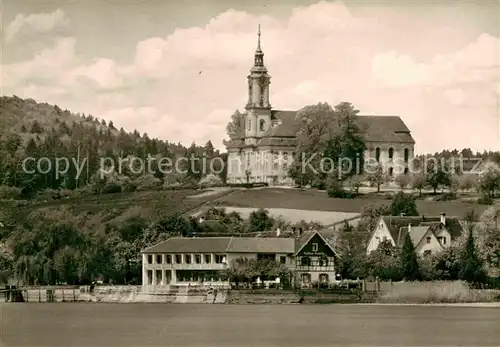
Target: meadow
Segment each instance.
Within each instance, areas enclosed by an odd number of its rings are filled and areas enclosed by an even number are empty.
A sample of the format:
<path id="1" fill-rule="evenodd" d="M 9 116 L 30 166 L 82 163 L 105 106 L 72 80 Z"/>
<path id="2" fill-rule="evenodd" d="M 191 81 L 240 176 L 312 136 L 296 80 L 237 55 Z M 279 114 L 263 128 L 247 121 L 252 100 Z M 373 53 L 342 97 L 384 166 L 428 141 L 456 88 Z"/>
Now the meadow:
<path id="1" fill-rule="evenodd" d="M 269 189 L 249 190 L 239 190 L 218 200 L 217 204 L 221 206 L 248 208 L 286 209 L 351 213 L 361 213 L 366 206 L 373 204 L 380 204 L 384 203 L 389 205 L 391 201 L 381 195 L 367 194 L 354 199 L 349 199 L 329 198 L 326 192 L 310 189 L 311 190 L 290 189 L 268 188 Z M 473 208 L 479 214 L 485 211 L 488 206 L 458 201 L 442 201 L 416 200 L 417 207 L 420 214 L 431 216 L 436 216 L 445 213 L 450 216 L 462 217 Z"/>
<path id="2" fill-rule="evenodd" d="M 138 207 L 147 210 L 152 219 L 166 213 L 195 214 L 202 205 L 224 207 L 229 211 L 236 211 L 245 216 L 255 209 L 262 208 L 269 209 L 272 215 L 280 215 L 291 220 L 322 221 L 327 224 L 336 222 L 353 216 L 362 212 L 365 207 L 372 204 L 390 204 L 390 200 L 382 195 L 366 194 L 354 199 L 329 198 L 325 192 L 312 189 L 307 190 L 280 188 L 242 189 L 220 189 L 209 190 L 170 190 L 126 192 L 111 194 L 76 196 L 65 199 L 40 202 L 0 201 L 0 209 L 20 218 L 39 209 L 68 207 L 74 214 L 112 212 L 119 215 L 132 207 Z M 417 207 L 420 214 L 436 216 L 444 212 L 449 216 L 462 217 L 473 208 L 480 215 L 488 206 L 458 201 L 439 201 L 417 200 Z"/>

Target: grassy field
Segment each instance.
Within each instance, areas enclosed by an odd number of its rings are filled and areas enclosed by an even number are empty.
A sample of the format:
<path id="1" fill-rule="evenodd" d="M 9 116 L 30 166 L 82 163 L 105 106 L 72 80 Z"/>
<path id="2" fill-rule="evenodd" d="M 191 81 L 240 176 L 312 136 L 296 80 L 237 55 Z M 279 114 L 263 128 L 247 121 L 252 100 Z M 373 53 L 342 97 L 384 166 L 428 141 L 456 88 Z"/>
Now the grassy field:
<path id="1" fill-rule="evenodd" d="M 409 303 L 413 304 L 428 303 L 455 303 L 478 302 L 495 302 L 500 301 L 500 291 L 496 290 L 477 290 L 469 289 L 466 283 L 458 281 L 435 281 L 431 282 L 393 282 L 390 289 L 382 293 L 380 298 L 380 302 L 385 303 Z"/>
<path id="2" fill-rule="evenodd" d="M 114 212 L 118 214 L 123 212 L 132 207 L 142 207 L 150 212 L 152 219 L 164 213 L 185 213 L 200 206 L 208 201 L 212 201 L 228 193 L 227 191 L 221 191 L 214 194 L 204 194 L 203 192 L 195 190 L 173 190 L 171 191 L 151 191 L 128 193 L 123 193 L 100 195 L 92 195 L 52 201 L 41 203 L 33 203 L 20 207 L 14 202 L 4 202 L 0 203 L 0 210 L 5 210 L 20 218 L 31 212 L 41 209 L 67 207 L 76 214 L 84 213 Z"/>
<path id="3" fill-rule="evenodd" d="M 313 190 L 283 189 L 277 188 L 231 190 L 222 189 L 211 192 L 197 190 L 153 191 L 84 196 L 38 203 L 31 203 L 20 207 L 18 202 L 6 201 L 0 201 L 0 211 L 13 212 L 16 218 L 22 218 L 36 209 L 67 207 L 75 213 L 94 213 L 112 211 L 118 214 L 132 207 L 140 207 L 149 210 L 152 218 L 164 213 L 177 212 L 181 213 L 194 212 L 199 206 L 211 204 L 223 207 L 244 208 L 264 208 L 276 210 L 278 214 L 285 216 L 293 214 L 295 219 L 316 220 L 323 220 L 324 212 L 337 212 L 340 219 L 347 218 L 348 214 L 361 213 L 366 205 L 383 203 L 390 204 L 390 200 L 379 197 L 369 196 L 353 199 L 341 199 L 331 198 L 324 192 Z M 456 201 L 441 202 L 437 201 L 417 200 L 417 204 L 420 214 L 431 215 L 438 215 L 443 212 L 450 216 L 462 217 L 472 209 L 481 214 L 488 206 Z M 300 210 L 307 211 L 317 211 L 318 216 L 300 215 Z"/>
<path id="4" fill-rule="evenodd" d="M 221 206 L 246 207 L 249 208 L 275 208 L 337 212 L 356 213 L 361 213 L 366 206 L 375 203 L 379 204 L 382 203 L 390 204 L 390 200 L 374 197 L 373 198 L 367 197 L 352 199 L 343 199 L 331 198 L 324 192 L 313 190 L 283 189 L 272 188 L 267 189 L 253 190 L 239 190 L 219 200 L 217 204 Z M 472 209 L 481 214 L 488 206 L 456 201 L 445 201 L 445 202 L 422 200 L 417 200 L 417 206 L 420 214 L 429 215 L 438 215 L 443 212 L 450 216 L 462 217 Z"/>

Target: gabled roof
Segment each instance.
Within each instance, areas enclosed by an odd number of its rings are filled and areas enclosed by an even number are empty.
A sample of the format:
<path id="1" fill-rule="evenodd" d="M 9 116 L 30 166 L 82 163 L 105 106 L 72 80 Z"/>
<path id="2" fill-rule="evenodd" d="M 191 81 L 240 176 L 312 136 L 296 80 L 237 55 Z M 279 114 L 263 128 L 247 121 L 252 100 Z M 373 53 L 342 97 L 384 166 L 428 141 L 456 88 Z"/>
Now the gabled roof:
<path id="1" fill-rule="evenodd" d="M 311 240 L 317 234 L 332 251 L 336 256 L 338 256 L 337 252 L 335 250 L 332 246 L 330 242 L 323 236 L 321 232 L 315 231 L 305 231 L 303 234 L 296 239 L 295 248 L 295 254 L 298 254 Z"/>
<path id="2" fill-rule="evenodd" d="M 414 144 L 415 142 L 410 133 L 410 131 L 400 117 L 396 116 L 357 116 L 356 119 L 360 131 L 363 135 L 364 140 L 368 142 L 382 142 L 405 143 L 410 143 Z"/>
<path id="3" fill-rule="evenodd" d="M 428 230 L 436 231 L 441 226 L 441 217 L 425 217 L 421 216 L 409 217 L 383 216 L 382 218 L 388 229 L 390 234 L 396 245 L 401 245 L 404 240 L 404 238 L 408 232 L 408 225 L 411 225 L 412 240 L 416 246 L 413 234 L 424 233 Z M 462 225 L 458 219 L 454 217 L 446 217 L 446 228 L 450 234 L 452 242 L 461 235 L 463 231 Z M 417 241 L 419 242 L 421 238 Z"/>

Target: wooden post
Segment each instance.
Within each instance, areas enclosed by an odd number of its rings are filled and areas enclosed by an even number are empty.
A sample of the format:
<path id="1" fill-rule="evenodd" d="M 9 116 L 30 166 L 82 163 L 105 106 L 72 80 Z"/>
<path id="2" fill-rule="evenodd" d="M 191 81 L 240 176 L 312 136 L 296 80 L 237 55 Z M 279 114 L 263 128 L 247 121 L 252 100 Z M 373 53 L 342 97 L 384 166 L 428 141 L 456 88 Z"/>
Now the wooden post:
<path id="1" fill-rule="evenodd" d="M 62 302 L 65 302 L 64 291 L 64 289 L 62 289 Z"/>
<path id="2" fill-rule="evenodd" d="M 41 300 L 41 289 L 39 288 L 38 292 L 39 296 L 38 294 L 39 302 L 40 304 Z"/>
<path id="3" fill-rule="evenodd" d="M 73 289 L 73 301 L 76 302 L 75 289 Z"/>

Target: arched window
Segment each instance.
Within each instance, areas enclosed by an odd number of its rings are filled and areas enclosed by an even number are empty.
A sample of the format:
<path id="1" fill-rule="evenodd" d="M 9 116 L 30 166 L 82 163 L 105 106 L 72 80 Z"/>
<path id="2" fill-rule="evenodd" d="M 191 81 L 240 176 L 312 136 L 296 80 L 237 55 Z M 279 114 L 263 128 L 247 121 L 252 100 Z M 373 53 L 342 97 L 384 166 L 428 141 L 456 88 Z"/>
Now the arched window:
<path id="1" fill-rule="evenodd" d="M 404 161 L 407 162 L 408 162 L 409 158 L 409 150 L 410 149 L 406 148 L 404 150 Z"/>
<path id="2" fill-rule="evenodd" d="M 248 123 L 248 130 L 251 131 L 251 120 L 249 120 Z"/>
<path id="3" fill-rule="evenodd" d="M 375 155 L 376 161 L 380 161 L 380 149 L 378 146 L 375 150 Z"/>
<path id="4" fill-rule="evenodd" d="M 394 153 L 394 149 L 393 148 L 389 148 L 388 154 L 389 156 L 389 160 L 392 160 L 393 158 Z"/>
<path id="5" fill-rule="evenodd" d="M 265 131 L 265 120 L 261 119 L 260 122 L 260 131 Z"/>

